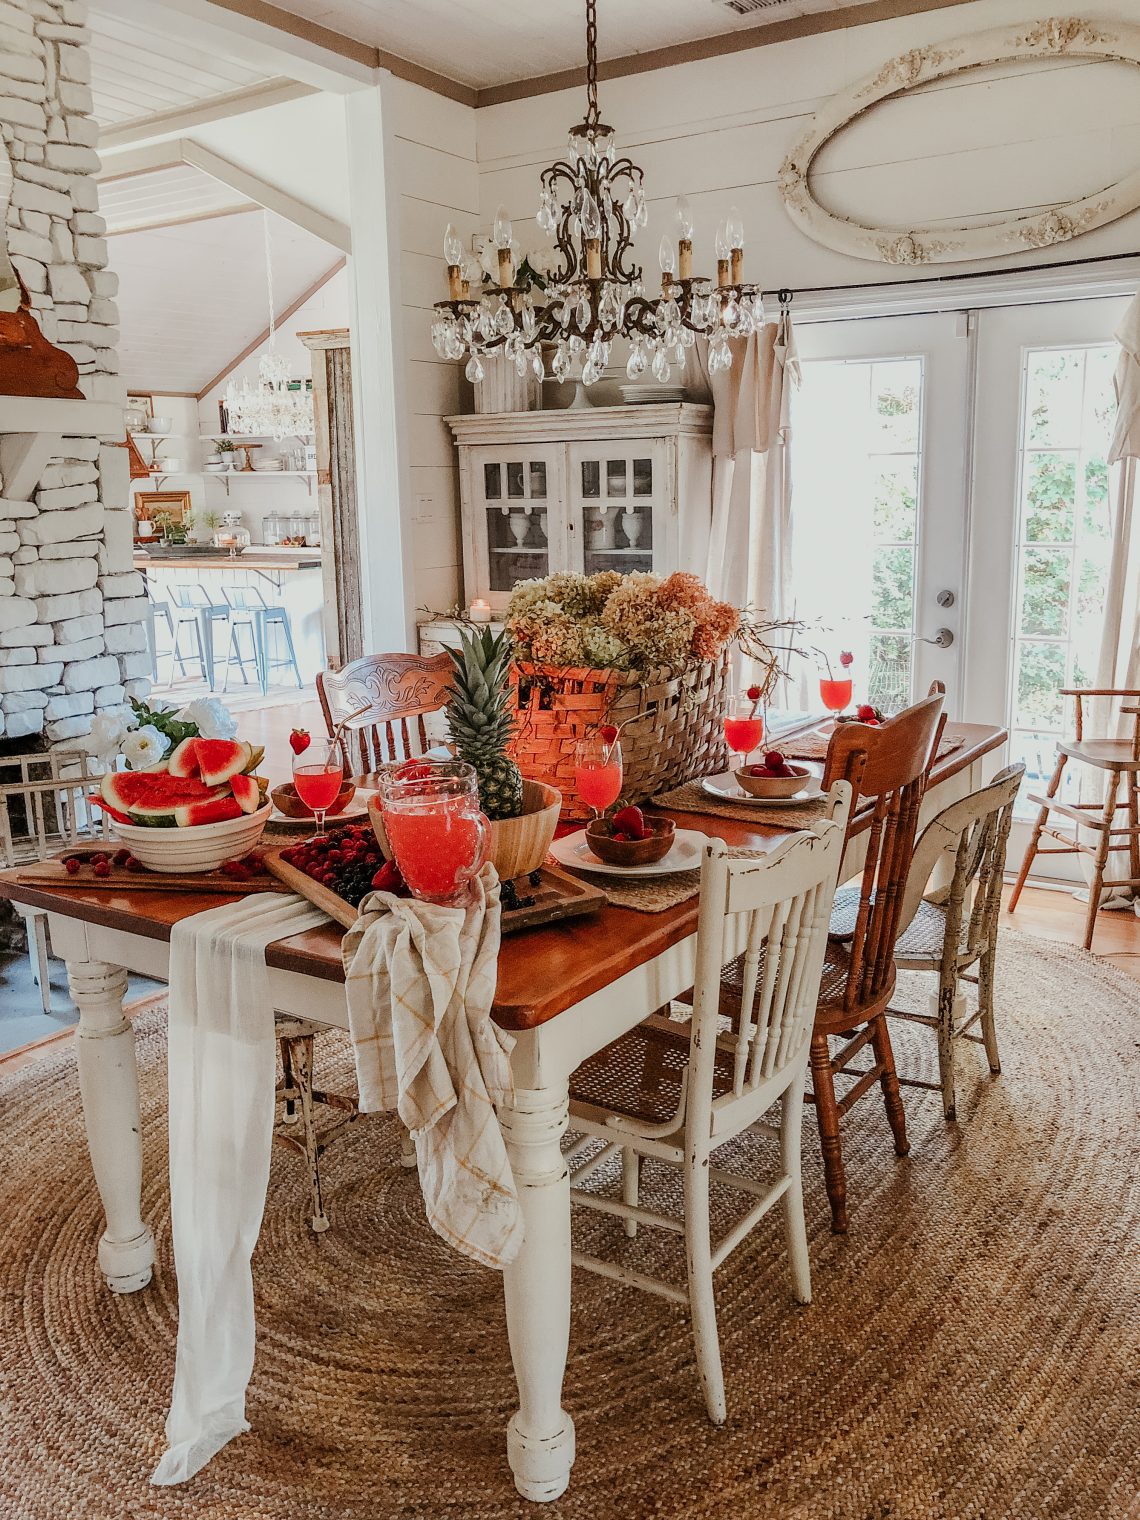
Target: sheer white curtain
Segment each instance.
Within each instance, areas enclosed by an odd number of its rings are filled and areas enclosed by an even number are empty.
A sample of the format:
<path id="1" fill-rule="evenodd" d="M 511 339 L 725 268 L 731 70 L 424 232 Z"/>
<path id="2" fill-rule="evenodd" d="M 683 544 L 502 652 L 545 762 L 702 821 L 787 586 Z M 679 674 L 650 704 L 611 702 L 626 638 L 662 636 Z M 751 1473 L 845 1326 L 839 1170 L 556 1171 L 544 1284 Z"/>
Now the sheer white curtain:
<path id="1" fill-rule="evenodd" d="M 801 379 L 791 315 L 786 311 L 756 334 L 732 343 L 732 368 L 708 375 L 706 343 L 699 339 L 696 351 L 714 408 L 712 489 L 708 515 L 691 513 L 686 543 L 682 542 L 682 564 L 703 573 L 712 593 L 739 606 L 748 605 L 775 619 L 792 616 L 791 566 L 792 522 L 791 392 Z"/>
<path id="2" fill-rule="evenodd" d="M 1108 456 L 1109 465 L 1118 465 L 1113 508 L 1111 556 L 1095 683 L 1097 687 L 1140 688 L 1140 530 L 1136 510 L 1138 466 L 1140 459 L 1140 294 L 1132 302 L 1116 335 L 1122 349 L 1114 377 L 1119 412 Z M 1104 699 L 1091 704 L 1089 737 L 1131 738 L 1135 719 L 1121 714 L 1121 706 L 1138 704 Z M 1106 882 L 1130 876 L 1127 852 L 1110 854 L 1105 873 Z M 1095 780 L 1088 790 L 1095 797 Z M 1082 776 L 1082 797 L 1087 784 Z"/>

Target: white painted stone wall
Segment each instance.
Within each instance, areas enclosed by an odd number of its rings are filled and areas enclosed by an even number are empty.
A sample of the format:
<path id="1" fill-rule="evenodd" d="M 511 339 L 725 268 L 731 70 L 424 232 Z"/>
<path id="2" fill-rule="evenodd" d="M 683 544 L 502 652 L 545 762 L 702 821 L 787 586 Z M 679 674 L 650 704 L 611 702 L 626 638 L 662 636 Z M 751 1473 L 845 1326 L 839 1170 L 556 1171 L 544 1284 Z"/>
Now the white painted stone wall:
<path id="1" fill-rule="evenodd" d="M 142 577 L 133 571 L 127 452 L 95 437 L 70 437 L 45 469 L 29 501 L 7 500 L 0 480 L 0 734 L 11 739 L 42 733 L 50 743 L 74 745 L 90 728 L 92 715 L 149 692 L 149 664 L 142 620 L 147 607 Z M 46 338 L 71 353 L 80 368 L 80 386 L 88 400 L 123 402 L 125 389 L 118 375 L 117 277 L 107 268 L 106 224 L 98 213 L 96 123 L 92 120 L 86 0 L 0 0 L 0 132 L 14 175 L 7 220 L 8 249 Z"/>

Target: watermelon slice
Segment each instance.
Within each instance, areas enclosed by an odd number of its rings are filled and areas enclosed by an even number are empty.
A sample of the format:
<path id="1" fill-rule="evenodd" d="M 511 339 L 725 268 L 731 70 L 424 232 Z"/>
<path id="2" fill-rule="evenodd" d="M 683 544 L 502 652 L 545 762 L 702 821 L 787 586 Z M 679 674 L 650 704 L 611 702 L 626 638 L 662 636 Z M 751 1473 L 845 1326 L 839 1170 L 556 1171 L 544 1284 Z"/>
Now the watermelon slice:
<path id="1" fill-rule="evenodd" d="M 176 814 L 179 809 L 203 803 L 228 795 L 229 788 L 208 787 L 200 779 L 173 776 L 166 770 L 142 770 L 107 773 L 100 781 L 100 799 L 119 815 L 116 821 L 126 820 L 134 824 L 171 827 L 179 825 Z"/>
<path id="2" fill-rule="evenodd" d="M 240 802 L 232 795 L 220 795 L 176 808 L 172 818 L 177 827 L 192 827 L 228 821 L 242 816 L 244 811 Z"/>
<path id="3" fill-rule="evenodd" d="M 233 795 L 237 800 L 244 813 L 251 814 L 257 810 L 261 802 L 261 790 L 257 778 L 244 774 L 238 774 L 230 778 L 230 784 Z"/>
<path id="4" fill-rule="evenodd" d="M 198 777 L 200 773 L 196 751 L 197 737 L 190 737 L 180 742 L 168 758 L 167 768 L 172 775 L 184 778 Z"/>
<path id="5" fill-rule="evenodd" d="M 86 799 L 90 804 L 102 810 L 115 822 L 129 825 L 132 821 L 130 816 L 105 801 L 101 796 L 92 794 Z"/>
<path id="6" fill-rule="evenodd" d="M 228 781 L 234 776 L 245 771 L 252 758 L 252 747 L 245 741 L 222 739 L 206 739 L 198 736 L 194 741 L 194 755 L 201 780 L 207 787 L 216 787 Z"/>

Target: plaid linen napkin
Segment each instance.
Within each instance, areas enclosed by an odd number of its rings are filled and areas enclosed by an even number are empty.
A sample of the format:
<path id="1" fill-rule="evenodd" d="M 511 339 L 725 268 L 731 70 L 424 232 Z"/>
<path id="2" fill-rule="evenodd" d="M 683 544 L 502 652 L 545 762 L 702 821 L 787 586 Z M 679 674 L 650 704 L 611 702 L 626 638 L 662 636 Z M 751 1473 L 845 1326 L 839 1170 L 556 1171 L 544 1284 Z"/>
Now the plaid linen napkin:
<path id="1" fill-rule="evenodd" d="M 509 1054 L 515 1041 L 491 1021 L 500 939 L 500 881 L 488 863 L 471 885 L 472 901 L 467 907 L 444 907 L 376 891 L 362 902 L 358 921 L 346 934 L 342 944 L 350 1025 L 362 1111 L 395 1110 L 413 1136 L 427 1216 L 433 1230 L 456 1249 L 484 1265 L 500 1269 L 515 1259 L 524 1240 L 521 1211 L 495 1107 L 514 1096 Z"/>

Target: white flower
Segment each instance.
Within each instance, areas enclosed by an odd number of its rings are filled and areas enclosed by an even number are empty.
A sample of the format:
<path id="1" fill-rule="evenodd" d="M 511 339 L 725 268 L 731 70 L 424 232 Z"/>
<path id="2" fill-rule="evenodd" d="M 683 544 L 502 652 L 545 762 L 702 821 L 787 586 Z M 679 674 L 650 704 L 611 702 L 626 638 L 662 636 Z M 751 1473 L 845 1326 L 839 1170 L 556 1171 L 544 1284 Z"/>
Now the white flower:
<path id="1" fill-rule="evenodd" d="M 94 717 L 88 739 L 89 752 L 103 760 L 109 761 L 116 755 L 124 739 L 137 722 L 133 714 L 109 711 L 99 713 Z"/>
<path id="2" fill-rule="evenodd" d="M 122 740 L 121 749 L 132 769 L 139 770 L 146 769 L 157 763 L 169 747 L 170 740 L 154 726 L 149 724 L 130 733 Z"/>
<path id="3" fill-rule="evenodd" d="M 560 257 L 556 249 L 543 246 L 535 249 L 528 253 L 527 258 L 532 269 L 546 279 L 560 264 Z"/>
<path id="4" fill-rule="evenodd" d="M 229 739 L 236 735 L 238 725 L 235 718 L 219 698 L 199 698 L 189 704 L 178 716 L 181 721 L 195 725 L 202 737 Z"/>

